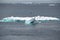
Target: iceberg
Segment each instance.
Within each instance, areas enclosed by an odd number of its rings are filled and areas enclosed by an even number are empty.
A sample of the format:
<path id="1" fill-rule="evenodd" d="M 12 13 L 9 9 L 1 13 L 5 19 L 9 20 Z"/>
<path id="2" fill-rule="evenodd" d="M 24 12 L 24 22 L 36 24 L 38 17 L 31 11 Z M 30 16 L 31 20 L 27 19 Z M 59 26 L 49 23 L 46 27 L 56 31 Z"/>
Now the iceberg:
<path id="1" fill-rule="evenodd" d="M 26 24 L 37 23 L 41 23 L 43 20 L 43 22 L 46 21 L 47 21 L 47 22 L 51 20 L 52 21 L 57 20 L 55 21 L 60 21 L 60 19 L 55 17 L 50 17 L 40 16 L 28 17 L 16 17 L 12 16 L 10 17 L 6 17 L 1 20 L 0 21 L 1 22 L 24 22 Z"/>

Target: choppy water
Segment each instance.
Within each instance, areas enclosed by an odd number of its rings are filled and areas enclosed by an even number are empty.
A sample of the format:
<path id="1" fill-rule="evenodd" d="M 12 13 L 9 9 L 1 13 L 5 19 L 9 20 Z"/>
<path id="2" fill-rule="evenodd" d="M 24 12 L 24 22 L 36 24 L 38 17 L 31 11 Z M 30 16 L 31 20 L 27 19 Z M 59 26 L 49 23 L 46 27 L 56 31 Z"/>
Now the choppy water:
<path id="1" fill-rule="evenodd" d="M 0 23 L 0 40 L 60 40 L 59 36 L 60 38 L 60 23 L 43 23 L 35 25 L 26 25 L 18 23 Z"/>
<path id="2" fill-rule="evenodd" d="M 28 16 L 38 16 L 36 15 L 45 16 L 49 16 L 56 17 L 60 17 L 60 10 L 59 12 L 60 8 L 60 4 L 56 4 L 56 6 L 52 6 L 51 8 L 48 4 L 43 4 L 37 5 L 39 4 L 33 5 L 34 4 L 30 5 L 20 4 L 0 4 L 0 19 L 4 18 L 5 17 L 13 16 L 17 17 L 15 16 L 20 17 L 21 15 L 21 17 L 26 16 L 30 17 Z"/>
<path id="3" fill-rule="evenodd" d="M 1 23 L 0 21 L 0 40 L 60 40 L 60 22 L 56 22 L 42 23 L 34 25 L 27 25 L 20 23 Z M 33 16 L 37 15 L 50 16 L 60 17 L 60 16 L 59 12 L 60 13 L 59 9 L 60 11 L 60 6 L 52 7 L 48 7 L 44 6 L 46 7 L 42 6 L 44 7 L 37 5 L 1 5 L 0 3 L 0 19 L 1 19 L 5 17 L 12 16 Z"/>

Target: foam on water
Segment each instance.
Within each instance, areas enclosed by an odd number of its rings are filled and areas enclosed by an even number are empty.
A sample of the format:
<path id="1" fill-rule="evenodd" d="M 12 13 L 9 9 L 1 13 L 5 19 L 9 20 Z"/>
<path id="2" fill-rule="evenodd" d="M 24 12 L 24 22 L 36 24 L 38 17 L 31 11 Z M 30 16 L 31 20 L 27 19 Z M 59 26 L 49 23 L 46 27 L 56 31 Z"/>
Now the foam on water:
<path id="1" fill-rule="evenodd" d="M 26 24 L 30 24 L 36 22 L 37 23 L 41 23 L 43 21 L 48 21 L 46 22 L 51 21 L 60 21 L 60 19 L 55 17 L 49 17 L 41 16 L 29 17 L 16 17 L 10 16 L 12 17 L 6 17 L 1 20 L 0 21 L 1 22 L 24 22 Z"/>

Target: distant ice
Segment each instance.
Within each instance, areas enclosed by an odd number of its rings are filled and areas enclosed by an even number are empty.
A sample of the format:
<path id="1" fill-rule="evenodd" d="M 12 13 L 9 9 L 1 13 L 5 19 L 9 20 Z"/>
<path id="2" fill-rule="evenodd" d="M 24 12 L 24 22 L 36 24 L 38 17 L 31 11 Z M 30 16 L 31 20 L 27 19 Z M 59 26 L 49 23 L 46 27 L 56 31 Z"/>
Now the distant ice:
<path id="1" fill-rule="evenodd" d="M 28 17 L 16 17 L 12 16 L 10 17 L 6 17 L 1 20 L 0 21 L 1 22 L 22 22 L 22 21 L 26 24 L 30 24 L 36 22 L 36 23 L 40 23 L 42 21 L 50 21 L 51 20 L 52 21 L 57 20 L 55 21 L 59 21 L 60 19 L 56 17 L 50 17 L 40 16 Z"/>

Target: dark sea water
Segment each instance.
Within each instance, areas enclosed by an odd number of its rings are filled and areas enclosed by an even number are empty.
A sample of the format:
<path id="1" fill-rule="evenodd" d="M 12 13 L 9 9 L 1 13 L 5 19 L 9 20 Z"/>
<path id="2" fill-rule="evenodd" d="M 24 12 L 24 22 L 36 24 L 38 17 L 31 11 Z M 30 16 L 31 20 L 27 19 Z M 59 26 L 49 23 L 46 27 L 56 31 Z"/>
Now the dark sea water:
<path id="1" fill-rule="evenodd" d="M 1 23 L 0 21 L 0 40 L 60 40 L 60 22 L 55 22 L 43 23 L 32 25 L 26 25 L 22 23 Z M 60 18 L 60 5 L 58 4 L 55 5 L 57 6 L 48 6 L 48 4 L 40 4 L 42 5 L 34 4 L 28 4 L 30 5 L 22 4 L 0 4 L 0 19 L 5 18 L 3 17 L 16 16 L 23 16 L 21 17 L 26 16 L 34 16 L 38 15 L 45 16 L 51 16 Z"/>

